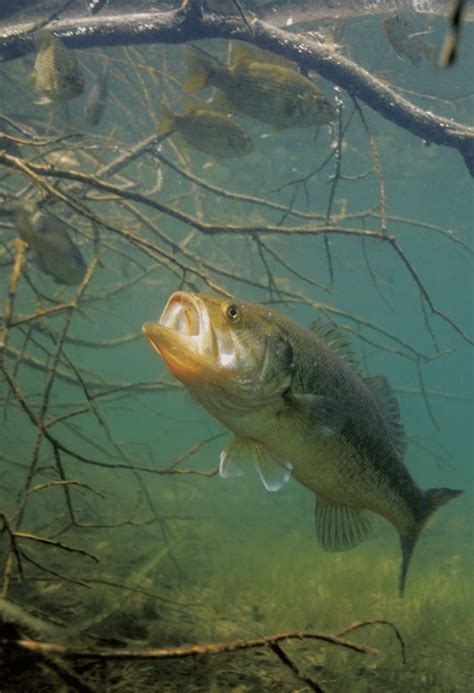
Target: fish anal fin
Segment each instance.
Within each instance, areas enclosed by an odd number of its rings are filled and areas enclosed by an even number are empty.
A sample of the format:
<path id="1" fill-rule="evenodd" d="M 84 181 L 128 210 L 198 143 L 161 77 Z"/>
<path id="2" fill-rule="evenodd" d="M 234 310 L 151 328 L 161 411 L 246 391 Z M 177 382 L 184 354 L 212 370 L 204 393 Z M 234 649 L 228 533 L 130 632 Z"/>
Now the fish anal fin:
<path id="1" fill-rule="evenodd" d="M 368 511 L 328 501 L 316 495 L 315 515 L 316 531 L 319 543 L 324 550 L 332 552 L 343 551 L 350 549 L 362 542 L 366 539 L 371 527 L 371 517 Z"/>
<path id="2" fill-rule="evenodd" d="M 319 318 L 310 325 L 309 329 L 321 339 L 351 367 L 356 371 L 358 368 L 358 361 L 356 356 L 348 339 L 340 327 L 335 323 L 331 321 L 326 321 Z"/>
<path id="3" fill-rule="evenodd" d="M 383 376 L 368 377 L 363 380 L 379 404 L 381 411 L 389 429 L 392 441 L 396 451 L 400 458 L 403 458 L 406 447 L 406 438 L 404 428 L 400 418 L 400 412 L 398 402 L 394 393 L 387 379 Z"/>

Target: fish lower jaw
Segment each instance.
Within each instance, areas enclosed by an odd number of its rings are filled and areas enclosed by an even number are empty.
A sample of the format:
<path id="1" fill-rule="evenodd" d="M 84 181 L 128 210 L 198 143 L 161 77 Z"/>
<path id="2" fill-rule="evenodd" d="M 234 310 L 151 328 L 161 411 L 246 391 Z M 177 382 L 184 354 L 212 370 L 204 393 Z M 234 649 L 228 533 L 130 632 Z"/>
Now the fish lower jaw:
<path id="1" fill-rule="evenodd" d="M 197 355 L 207 358 L 216 357 L 217 346 L 216 337 L 205 308 L 193 298 L 183 292 L 175 292 L 168 302 L 160 318 L 159 325 L 174 332 L 176 341 L 180 342 L 182 346 L 190 352 L 194 351 Z"/>

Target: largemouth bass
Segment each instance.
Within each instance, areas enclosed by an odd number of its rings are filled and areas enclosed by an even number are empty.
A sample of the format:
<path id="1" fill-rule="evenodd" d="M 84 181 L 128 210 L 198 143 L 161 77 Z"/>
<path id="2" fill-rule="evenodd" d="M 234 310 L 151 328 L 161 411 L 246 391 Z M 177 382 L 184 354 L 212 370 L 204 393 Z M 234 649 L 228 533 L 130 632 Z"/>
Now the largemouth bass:
<path id="1" fill-rule="evenodd" d="M 409 562 L 420 531 L 432 513 L 461 491 L 444 488 L 420 490 L 404 464 L 405 436 L 396 399 L 385 377 L 364 378 L 359 374 L 347 340 L 334 325 L 318 323 L 310 330 L 271 307 L 203 294 L 193 294 L 179 291 L 170 296 L 159 322 L 147 322 L 142 329 L 150 344 L 163 358 L 171 371 L 203 406 L 233 433 L 234 437 L 220 455 L 220 476 L 227 478 L 241 475 L 253 460 L 266 490 L 277 491 L 292 477 L 316 494 L 315 516 L 317 537 L 323 549 L 330 551 L 347 550 L 366 539 L 370 526 L 372 513 L 380 515 L 396 527 L 400 536 L 402 559 L 399 588 L 403 596 Z"/>

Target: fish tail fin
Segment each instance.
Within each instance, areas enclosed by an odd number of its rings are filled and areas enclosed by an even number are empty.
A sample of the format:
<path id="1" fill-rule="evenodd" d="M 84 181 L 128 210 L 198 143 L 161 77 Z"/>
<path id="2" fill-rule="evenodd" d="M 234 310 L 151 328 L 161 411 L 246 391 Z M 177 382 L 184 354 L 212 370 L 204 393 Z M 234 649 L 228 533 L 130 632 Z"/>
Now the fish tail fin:
<path id="1" fill-rule="evenodd" d="M 400 597 L 404 597 L 404 593 L 408 569 L 415 545 L 418 539 L 421 528 L 415 534 L 405 535 L 400 535 L 400 543 L 402 554 L 402 563 L 399 581 L 399 593 Z"/>
<path id="2" fill-rule="evenodd" d="M 49 46 L 54 42 L 56 38 L 52 32 L 47 29 L 42 29 L 36 33 L 34 39 L 34 43 L 37 50 L 45 49 Z"/>
<path id="3" fill-rule="evenodd" d="M 424 508 L 419 521 L 414 531 L 406 535 L 400 535 L 400 542 L 402 554 L 402 564 L 399 582 L 399 588 L 400 596 L 403 597 L 408 569 L 412 554 L 420 533 L 423 527 L 431 515 L 439 508 L 463 492 L 460 490 L 455 490 L 447 488 L 435 488 L 427 490 L 424 494 Z"/>
<path id="4" fill-rule="evenodd" d="M 174 131 L 175 127 L 176 115 L 168 104 L 163 101 L 160 104 L 160 105 L 164 113 L 164 117 L 160 124 L 158 131 L 158 135 L 170 133 Z"/>
<path id="5" fill-rule="evenodd" d="M 215 60 L 205 52 L 200 49 L 191 46 L 186 49 L 187 60 L 189 73 L 183 85 L 183 90 L 187 93 L 193 93 L 205 88 L 210 84 L 210 78 L 215 67 Z"/>

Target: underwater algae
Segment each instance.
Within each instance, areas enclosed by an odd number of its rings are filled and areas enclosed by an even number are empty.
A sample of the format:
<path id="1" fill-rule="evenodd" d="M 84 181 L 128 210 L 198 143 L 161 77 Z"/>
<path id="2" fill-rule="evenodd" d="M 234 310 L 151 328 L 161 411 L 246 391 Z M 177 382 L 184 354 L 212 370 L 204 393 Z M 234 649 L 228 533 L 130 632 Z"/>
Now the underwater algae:
<path id="1" fill-rule="evenodd" d="M 331 18 L 275 32 L 268 22 L 268 3 L 228 3 L 221 17 L 210 3 L 170 3 L 162 8 L 139 3 L 127 22 L 123 3 L 106 3 L 97 10 L 37 2 L 14 18 L 19 27 L 41 18 L 77 60 L 71 62 L 84 78 L 84 92 L 62 103 L 40 104 L 31 81 L 36 49 L 29 33 L 22 41 L 0 24 L 0 165 L 0 407 L 1 690 L 164 691 L 297 691 L 466 691 L 472 689 L 472 301 L 472 250 L 469 244 L 472 195 L 469 167 L 472 101 L 466 86 L 472 73 L 471 22 L 465 21 L 454 66 L 448 70 L 398 57 L 384 31 L 383 22 L 399 5 L 371 17 L 351 10 L 340 25 Z M 149 350 L 140 331 L 146 321 L 157 320 L 169 296 L 176 291 L 250 300 L 278 310 L 304 325 L 333 323 L 351 346 L 364 377 L 386 376 L 396 395 L 407 438 L 406 466 L 421 488 L 446 487 L 464 490 L 463 496 L 431 517 L 418 542 L 403 600 L 397 594 L 399 560 L 394 529 L 378 518 L 367 540 L 349 551 L 329 553 L 317 546 L 312 494 L 290 479 L 278 493 L 268 493 L 252 472 L 230 480 L 218 477 L 219 454 L 230 442 L 222 427 L 195 404 Z M 229 69 L 244 55 L 242 66 L 279 65 L 285 79 L 300 66 L 333 110 L 332 123 L 291 128 L 294 99 L 274 101 L 291 116 L 279 128 L 240 109 L 218 101 L 219 90 L 198 91 L 205 109 L 206 142 L 183 138 L 163 126 L 169 114 L 193 113 L 183 91 L 191 69 L 185 45 L 168 45 L 201 38 L 195 46 Z M 53 255 L 49 266 L 38 257 L 43 225 L 33 225 L 35 214 L 63 231 L 58 256 L 83 259 L 78 275 Z M 434 2 L 428 43 L 441 47 L 449 24 Z M 253 144 L 234 157 L 224 156 L 228 131 Z M 133 34 L 141 13 L 153 13 L 154 31 Z M 247 50 L 229 39 L 240 38 L 274 54 Z M 101 101 L 97 122 L 90 122 L 91 98 Z M 108 85 L 95 97 L 99 79 Z M 174 35 L 169 20 L 183 27 Z"/>

